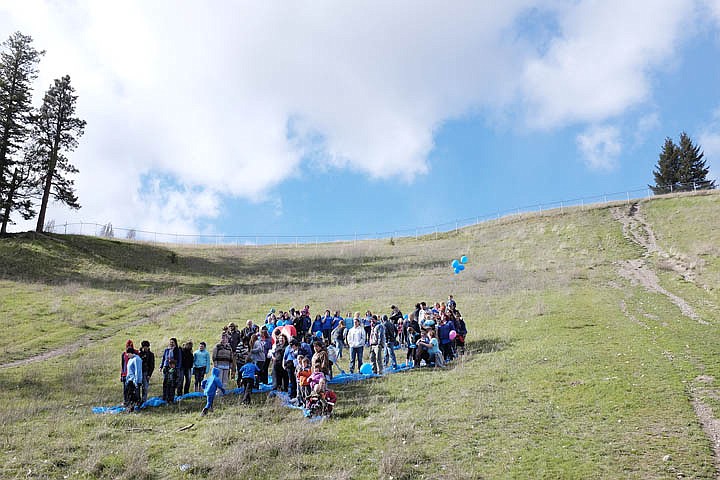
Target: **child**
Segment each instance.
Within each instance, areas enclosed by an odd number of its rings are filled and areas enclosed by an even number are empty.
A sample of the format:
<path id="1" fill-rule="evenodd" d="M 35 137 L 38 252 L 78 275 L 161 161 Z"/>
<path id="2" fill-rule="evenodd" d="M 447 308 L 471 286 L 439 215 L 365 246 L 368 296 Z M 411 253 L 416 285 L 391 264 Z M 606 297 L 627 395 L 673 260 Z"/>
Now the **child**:
<path id="1" fill-rule="evenodd" d="M 406 342 L 407 349 L 406 362 L 407 366 L 415 368 L 415 361 L 417 349 L 417 342 L 420 336 L 412 327 L 407 327 Z"/>
<path id="2" fill-rule="evenodd" d="M 241 380 L 241 383 L 244 388 L 242 404 L 249 405 L 251 401 L 251 393 L 256 381 L 256 377 L 260 372 L 260 370 L 250 357 L 247 357 L 246 362 L 238 371 L 238 376 Z"/>
<path id="3" fill-rule="evenodd" d="M 215 396 L 219 388 L 224 396 L 227 393 L 223 386 L 221 378 L 221 372 L 219 368 L 215 367 L 212 370 L 211 376 L 202 381 L 203 390 L 207 398 L 206 404 L 202 411 L 201 416 L 207 415 L 208 411 L 212 410 Z"/>
<path id="4" fill-rule="evenodd" d="M 169 403 L 174 403 L 175 395 L 175 390 L 178 378 L 178 372 L 176 366 L 176 362 L 174 358 L 170 358 L 167 362 L 167 365 L 163 369 L 163 400 Z"/>
<path id="5" fill-rule="evenodd" d="M 309 416 L 317 415 L 330 416 L 337 399 L 336 394 L 331 390 L 327 388 L 327 382 L 325 378 L 322 378 L 314 388 L 312 393 L 307 400 L 306 407 L 309 412 Z"/>
<path id="6" fill-rule="evenodd" d="M 310 364 L 310 359 L 302 355 L 298 360 L 300 366 L 296 374 L 298 387 L 298 401 L 299 405 L 303 405 L 310 393 L 311 388 L 310 385 L 310 377 L 311 373 Z"/>

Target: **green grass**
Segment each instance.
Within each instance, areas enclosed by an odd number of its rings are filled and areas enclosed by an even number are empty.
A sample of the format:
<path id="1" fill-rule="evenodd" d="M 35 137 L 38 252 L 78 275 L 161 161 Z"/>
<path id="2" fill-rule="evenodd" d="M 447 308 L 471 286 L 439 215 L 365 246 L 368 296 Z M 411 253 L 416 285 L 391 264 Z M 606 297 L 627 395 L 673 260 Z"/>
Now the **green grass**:
<path id="1" fill-rule="evenodd" d="M 682 281 L 657 258 L 648 258 L 666 289 L 686 299 L 709 325 L 685 318 L 667 298 L 620 278 L 616 262 L 641 257 L 642 249 L 623 238 L 620 224 L 613 220 L 609 208 L 581 209 L 497 221 L 427 238 L 302 246 L 242 247 L 162 247 L 79 237 L 15 238 L 0 240 L 0 323 L 8 340 L 4 362 L 88 338 L 82 347 L 40 363 L 0 370 L 0 478 L 233 478 L 679 478 L 715 478 L 712 444 L 702 429 L 690 403 L 693 394 L 719 413 L 720 398 L 714 382 L 698 382 L 698 376 L 720 377 L 717 282 L 719 195 L 660 198 L 640 205 L 663 248 L 689 260 L 699 259 L 694 271 L 705 286 Z M 261 320 L 270 307 L 284 309 L 309 303 L 314 311 L 326 309 L 387 311 L 393 302 L 407 312 L 416 301 L 442 300 L 453 292 L 469 325 L 468 355 L 447 370 L 422 369 L 337 388 L 339 402 L 334 420 L 311 424 L 299 414 L 259 395 L 248 409 L 234 397 L 219 398 L 213 415 L 199 419 L 200 400 L 130 415 L 93 415 L 90 406 L 118 404 L 122 397 L 117 365 L 126 338 L 150 340 L 159 353 L 169 337 L 216 342 L 220 327 L 230 321 Z M 449 261 L 464 253 L 471 259 L 465 272 L 453 276 Z M 170 315 L 156 315 L 189 299 L 191 294 L 202 298 Z M 182 433 L 176 430 L 193 422 L 196 426 Z M 159 394 L 158 377 L 150 393 Z"/>

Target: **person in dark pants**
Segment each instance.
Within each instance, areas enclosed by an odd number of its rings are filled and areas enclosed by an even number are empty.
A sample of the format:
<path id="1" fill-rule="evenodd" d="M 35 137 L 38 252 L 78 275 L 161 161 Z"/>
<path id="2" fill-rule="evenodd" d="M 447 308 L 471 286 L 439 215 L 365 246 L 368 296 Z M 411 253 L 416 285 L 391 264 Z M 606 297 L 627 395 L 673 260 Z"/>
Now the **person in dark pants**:
<path id="1" fill-rule="evenodd" d="M 193 368 L 194 355 L 193 348 L 193 341 L 188 341 L 182 345 L 181 360 L 180 365 L 178 365 L 178 373 L 177 396 L 180 396 L 189 392 Z"/>
<path id="2" fill-rule="evenodd" d="M 257 375 L 260 373 L 260 370 L 254 362 L 248 357 L 244 366 L 241 367 L 238 372 L 238 376 L 241 377 L 241 383 L 244 389 L 242 403 L 248 405 L 251 403 L 251 393 L 255 383 Z"/>
<path id="3" fill-rule="evenodd" d="M 141 348 L 138 354 L 142 361 L 143 372 L 142 391 L 142 402 L 147 401 L 150 381 L 152 375 L 155 369 L 155 355 L 150 349 L 150 342 L 144 339 L 141 343 Z"/>

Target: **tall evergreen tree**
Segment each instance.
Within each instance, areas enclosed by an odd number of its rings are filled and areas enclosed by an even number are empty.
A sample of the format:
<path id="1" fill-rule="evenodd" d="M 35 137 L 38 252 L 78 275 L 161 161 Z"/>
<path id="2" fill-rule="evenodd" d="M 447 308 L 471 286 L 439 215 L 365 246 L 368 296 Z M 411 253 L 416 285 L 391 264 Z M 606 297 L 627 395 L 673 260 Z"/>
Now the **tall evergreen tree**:
<path id="1" fill-rule="evenodd" d="M 715 189 L 715 182 L 707 179 L 709 171 L 703 159 L 704 155 L 699 146 L 695 146 L 687 133 L 683 131 L 680 136 L 680 142 L 677 146 L 670 137 L 666 138 L 654 172 L 655 186 L 649 186 L 655 194 L 661 194 L 679 191 L 691 191 L 699 189 Z"/>
<path id="2" fill-rule="evenodd" d="M 13 167 L 13 173 L 10 182 L 7 186 L 4 200 L 0 214 L 1 223 L 0 230 L 0 235 L 7 234 L 7 227 L 10 222 L 10 216 L 12 212 L 18 213 L 23 219 L 28 220 L 36 215 L 33 202 L 37 197 L 39 186 L 38 176 L 39 156 L 40 152 L 34 144 L 28 144 L 24 149 L 24 154 L 21 160 L 18 160 Z"/>
<path id="3" fill-rule="evenodd" d="M 679 150 L 671 138 L 666 137 L 655 171 L 653 172 L 655 180 L 655 186 L 649 186 L 655 194 L 662 194 L 676 191 L 680 182 L 679 178 L 680 162 Z"/>
<path id="4" fill-rule="evenodd" d="M 41 161 L 40 177 L 42 188 L 42 197 L 36 230 L 38 233 L 43 231 L 48 202 L 51 196 L 57 201 L 76 209 L 80 208 L 74 189 L 74 182 L 65 175 L 79 172 L 69 161 L 64 152 L 74 151 L 78 144 L 78 138 L 84 133 L 85 121 L 75 117 L 75 112 L 77 97 L 73 88 L 70 83 L 70 77 L 66 75 L 60 79 L 56 79 L 44 96 L 43 103 L 35 119 L 35 139 L 41 152 Z"/>
<path id="5" fill-rule="evenodd" d="M 0 60 L 0 213 L 4 232 L 9 219 L 9 213 L 17 205 L 13 199 L 24 176 L 24 167 L 14 168 L 16 161 L 15 155 L 20 151 L 28 134 L 31 111 L 32 82 L 37 78 L 37 66 L 41 56 L 46 52 L 36 50 L 32 44 L 32 37 L 16 32 L 0 45 Z"/>
<path id="6" fill-rule="evenodd" d="M 679 179 L 682 185 L 682 190 L 709 189 L 715 189 L 714 181 L 706 179 L 709 171 L 703 159 L 704 155 L 699 146 L 695 146 L 689 136 L 686 132 L 682 132 L 680 136 L 679 147 L 680 171 Z"/>

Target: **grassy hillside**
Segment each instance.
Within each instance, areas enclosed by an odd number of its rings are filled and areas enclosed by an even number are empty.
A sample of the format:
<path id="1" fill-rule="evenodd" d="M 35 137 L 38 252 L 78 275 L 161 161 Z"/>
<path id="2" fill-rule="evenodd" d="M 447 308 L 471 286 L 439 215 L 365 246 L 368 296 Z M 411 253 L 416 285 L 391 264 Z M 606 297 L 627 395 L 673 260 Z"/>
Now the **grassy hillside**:
<path id="1" fill-rule="evenodd" d="M 233 478 L 680 478 L 715 478 L 719 459 L 713 448 L 720 435 L 714 419 L 720 416 L 720 334 L 720 224 L 720 194 L 662 198 L 642 202 L 505 219 L 434 237 L 312 245 L 252 247 L 195 247 L 157 246 L 74 236 L 19 236 L 0 240 L 0 327 L 6 333 L 0 379 L 0 478 Z M 310 304 L 313 312 L 326 309 L 387 311 L 392 302 L 408 312 L 417 301 L 443 300 L 452 292 L 469 325 L 468 354 L 445 372 L 422 369 L 337 388 L 339 402 L 334 420 L 315 424 L 263 397 L 248 409 L 234 397 L 219 398 L 213 415 L 199 419 L 200 401 L 124 415 L 94 415 L 91 406 L 120 404 L 119 356 L 126 339 L 148 339 L 159 354 L 170 336 L 216 343 L 221 326 L 231 321 L 261 320 L 269 309 Z M 454 276 L 449 262 L 465 253 L 470 259 L 465 272 Z M 161 379 L 156 376 L 150 394 L 159 394 Z"/>

